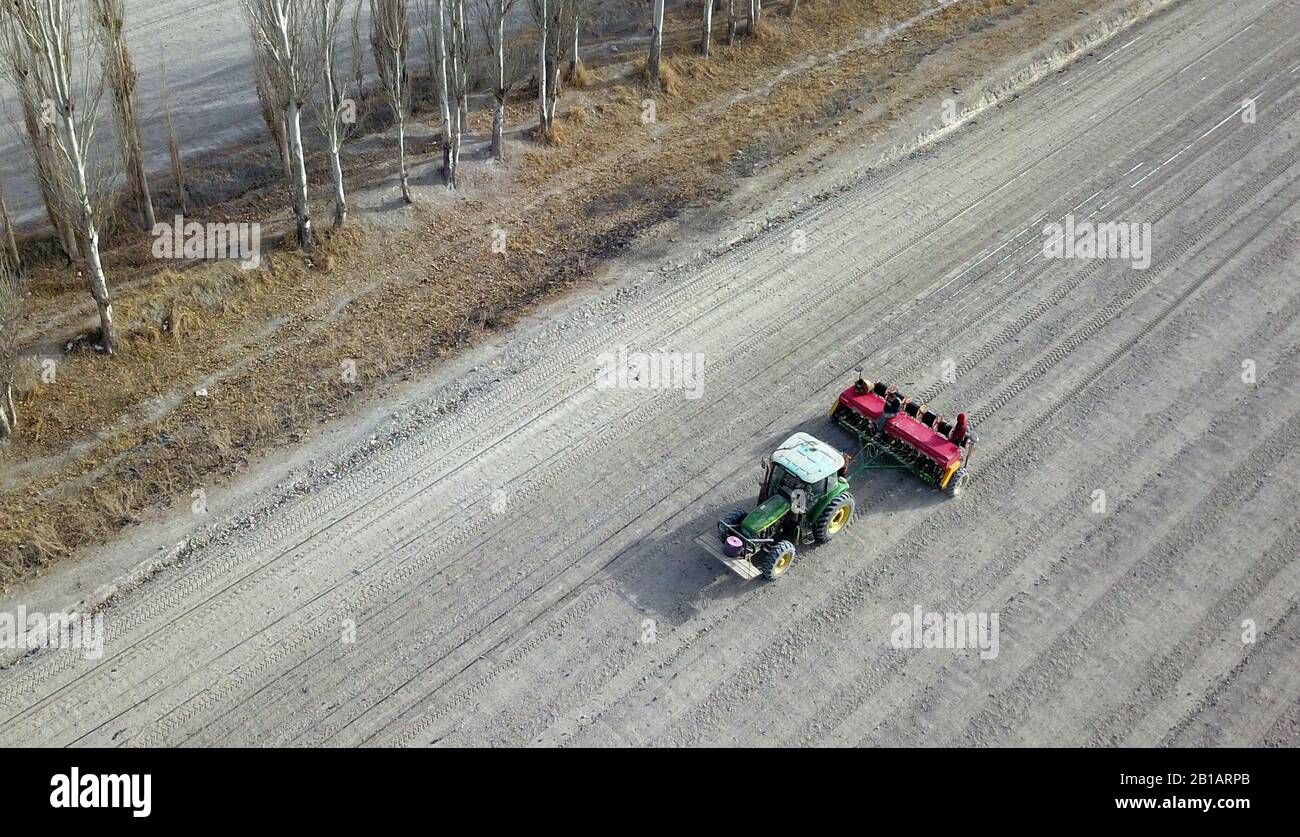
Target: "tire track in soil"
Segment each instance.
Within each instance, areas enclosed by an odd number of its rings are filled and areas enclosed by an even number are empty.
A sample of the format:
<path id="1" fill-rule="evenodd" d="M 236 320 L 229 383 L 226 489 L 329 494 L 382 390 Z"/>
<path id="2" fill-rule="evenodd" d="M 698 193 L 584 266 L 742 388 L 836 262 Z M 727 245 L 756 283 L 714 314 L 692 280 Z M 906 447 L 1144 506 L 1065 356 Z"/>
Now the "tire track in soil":
<path id="1" fill-rule="evenodd" d="M 1300 607 L 1300 601 L 1294 600 L 1279 620 L 1274 630 L 1263 632 L 1257 638 L 1256 644 L 1245 653 L 1242 660 L 1206 695 L 1198 706 L 1183 717 L 1161 742 L 1159 746 L 1166 747 L 1185 745 L 1183 741 L 1191 727 L 1207 712 L 1214 708 L 1221 697 L 1233 687 L 1253 659 L 1270 651 L 1277 642 L 1291 642 L 1291 634 L 1287 629 L 1288 622 L 1294 619 Z M 1201 746 L 1215 746 L 1217 742 L 1196 742 Z M 1289 742 L 1294 741 L 1294 733 L 1285 739 Z M 1287 715 L 1285 711 L 1279 715 L 1279 721 Z"/>
<path id="2" fill-rule="evenodd" d="M 1171 650 L 1147 664 L 1147 676 L 1131 690 L 1125 701 L 1095 722 L 1095 730 L 1089 737 L 1088 746 L 1115 746 L 1125 741 L 1138 723 L 1148 717 L 1143 707 L 1156 704 L 1170 697 L 1182 676 L 1181 668 L 1208 652 L 1225 626 L 1241 614 L 1247 605 L 1295 562 L 1300 552 L 1300 522 L 1296 522 L 1284 533 L 1191 628 Z M 1295 612 L 1296 601 L 1292 599 L 1289 609 L 1277 622 L 1282 622 Z M 1243 649 L 1243 656 L 1238 665 L 1250 663 L 1249 649 Z"/>
<path id="3" fill-rule="evenodd" d="M 996 451 L 981 469 L 981 482 L 987 482 L 977 497 L 997 496 L 1010 467 L 1030 449 L 1028 444 L 1066 404 L 1072 401 L 1159 325 L 1214 273 L 1206 273 L 1164 307 L 1159 315 L 1146 323 L 1140 331 L 1114 350 L 1084 379 L 1030 424 L 1008 445 Z M 831 597 L 831 605 L 820 612 L 815 612 L 801 619 L 798 628 L 789 631 L 796 639 L 782 644 L 780 651 L 773 652 L 770 646 L 756 654 L 764 664 L 757 667 L 765 670 L 774 670 L 778 662 L 795 648 L 806 645 L 808 633 L 817 623 L 838 622 L 850 611 L 853 599 L 863 599 L 870 585 L 867 570 L 854 576 Z M 703 739 L 704 724 L 699 721 L 716 705 L 736 705 L 744 699 L 744 694 L 727 695 L 728 687 L 713 691 L 706 700 L 697 706 L 694 718 L 682 722 L 689 728 L 682 736 L 671 739 L 673 745 L 690 745 Z M 944 508 L 909 531 L 908 536 L 918 531 L 929 533 L 956 516 L 954 510 Z M 1073 342 L 1072 351 L 1081 344 L 1083 328 L 1069 339 Z M 743 688 L 738 678 L 727 684 L 732 689 Z M 912 536 L 905 539 L 910 543 L 925 539 Z M 1252 195 L 1262 187 L 1250 189 Z M 1289 156 L 1294 158 L 1300 155 L 1298 151 Z M 1008 403 L 1004 400 L 995 410 Z M 1156 274 L 1155 269 L 1143 273 Z M 1280 174 L 1280 170 L 1273 173 L 1274 178 Z"/>
<path id="4" fill-rule="evenodd" d="M 874 177 L 871 177 L 860 183 L 855 191 L 861 193 L 880 185 L 881 182 L 888 182 L 888 178 L 884 179 L 878 179 Z M 526 392 L 536 392 L 537 388 L 530 385 L 523 387 L 517 387 L 517 390 L 521 388 Z M 454 431 L 449 430 L 443 434 L 446 437 L 451 438 L 455 438 L 458 434 Z M 5 690 L 3 694 L 3 702 L 7 702 L 11 699 L 9 694 L 11 690 Z M 554 377 L 539 373 L 536 377 L 543 379 L 550 377 L 553 381 Z M 778 239 L 774 237 L 770 237 L 768 242 L 774 242 Z M 992 144 L 992 138 L 990 137 L 986 139 L 987 144 Z M 515 403 L 519 403 L 517 399 L 512 398 L 511 401 Z M 1061 149 L 1059 148 L 1053 150 L 1053 154 Z M 391 480 L 391 472 L 386 475 Z M 915 177 L 921 177 L 920 172 Z M 319 513 L 315 518 L 319 518 Z"/>
<path id="5" fill-rule="evenodd" d="M 1100 71 L 1099 68 L 1098 69 L 1096 65 L 1094 65 L 1090 67 L 1092 68 L 1088 68 L 1088 70 L 1096 71 Z M 9 695 L 5 695 L 6 698 Z"/>
<path id="6" fill-rule="evenodd" d="M 649 560 L 648 558 L 647 560 Z"/>
<path id="7" fill-rule="evenodd" d="M 1214 216 L 1209 224 L 1203 225 L 1197 235 L 1191 237 L 1197 241 L 1212 229 L 1220 224 L 1275 178 L 1300 155 L 1300 151 L 1296 151 L 1280 164 L 1273 166 L 1270 170 L 1263 173 L 1252 182 L 1244 194 L 1239 194 L 1238 198 Z M 1083 328 L 1070 339 L 1071 347 L 1066 353 L 1055 358 L 1054 363 L 1058 363 L 1092 334 L 1096 332 L 1096 328 Z M 1163 259 L 1159 265 L 1153 265 L 1152 269 L 1144 272 L 1148 277 L 1158 275 L 1159 270 L 1166 269 L 1173 264 L 1173 259 Z M 1001 398 L 1001 403 L 984 414 L 981 419 L 986 418 L 994 411 L 1007 403 L 1016 394 L 1025 388 L 1022 386 L 1013 393 Z M 1235 162 L 1241 158 L 1237 157 L 1216 167 L 1212 177 L 1222 172 L 1231 162 Z M 986 479 L 989 471 L 989 467 L 986 463 L 977 475 L 977 479 L 981 481 Z M 1189 190 L 1179 197 L 1184 201 L 1191 197 L 1195 190 Z M 997 338 L 1004 344 L 1012 335 L 1002 334 Z M 862 511 L 870 510 L 872 503 L 862 505 Z M 904 536 L 910 536 L 914 530 L 909 530 Z M 1130 293 L 1127 298 L 1131 301 L 1134 295 Z M 723 616 L 724 620 L 729 617 L 730 613 Z M 1166 207 L 1166 214 L 1172 207 Z M 1184 247 L 1180 253 L 1184 251 L 1190 247 Z M 923 396 L 923 400 L 931 400 Z M 1252 149 L 1256 143 L 1251 143 Z M 963 380 L 961 375 L 958 380 Z M 932 391 L 927 391 L 928 396 Z"/>
<path id="8" fill-rule="evenodd" d="M 1014 613 L 1019 593 L 991 592 L 998 581 L 1008 581 L 1017 568 L 1021 577 L 1036 575 L 1035 588 L 1052 581 L 1079 547 L 1091 546 L 1100 529 L 1095 527 L 1072 533 L 1068 542 L 1075 549 L 1060 548 L 1047 555 L 1039 552 L 1045 542 L 1066 532 L 1066 524 L 1089 504 L 1089 494 L 1083 489 L 1065 495 L 1020 539 L 1005 557 L 985 565 L 965 586 L 939 597 L 939 601 L 971 602 L 990 598 L 1007 602 L 998 611 L 1008 616 Z M 835 696 L 826 709 L 819 709 L 817 717 L 803 727 L 795 740 L 804 745 L 842 725 L 872 699 L 889 678 L 902 675 L 901 663 L 861 676 Z M 1154 469 L 1137 488 L 1126 494 L 1108 493 L 1116 508 L 1129 508 L 1163 483 L 1159 473 L 1169 465 L 1202 449 L 1205 438 L 1216 438 L 1241 422 L 1236 413 L 1205 422 L 1206 427 L 1170 451 L 1161 452 L 1157 461 L 1165 466 Z M 1148 422 L 1138 435 L 1126 441 L 1116 453 L 1094 460 L 1089 471 L 1104 475 L 1121 468 L 1144 450 L 1150 456 L 1160 444 L 1171 441 L 1166 427 Z M 1236 364 L 1225 361 L 1223 368 L 1207 369 L 1196 379 L 1171 396 L 1170 403 L 1180 403 L 1235 373 Z M 1263 391 L 1256 390 L 1239 412 L 1247 416 L 1259 414 L 1259 407 L 1270 402 Z M 1300 316 L 1300 297 L 1293 297 L 1282 319 L 1291 324 Z M 1139 382 L 1144 371 L 1140 368 L 1124 379 L 1108 378 L 1114 388 Z M 928 688 L 946 676 L 947 664 L 925 675 Z M 858 743 L 858 747 L 872 744 L 877 731 L 873 727 Z"/>
<path id="9" fill-rule="evenodd" d="M 895 377 L 899 380 L 908 380 L 912 370 L 919 367 L 923 364 L 918 361 L 909 367 L 897 373 Z M 962 328 L 957 330 L 957 334 L 964 333 L 979 322 L 978 317 L 964 325 L 962 325 Z M 1173 203 L 1165 207 L 1158 217 L 1163 217 L 1173 209 Z M 1064 284 L 1071 287 L 1071 289 L 1079 285 L 1079 281 L 1075 281 L 1075 279 L 1070 279 Z M 558 710 L 554 707 L 547 707 L 546 715 L 553 715 L 558 714 Z M 1001 304 L 1003 298 L 996 300 L 992 300 L 988 304 L 992 307 L 996 307 Z M 1214 170 L 1214 174 L 1222 172 L 1223 166 L 1217 166 Z M 893 492 L 883 496 L 886 498 L 897 494 L 897 491 L 891 491 Z M 931 341 L 928 338 L 926 342 L 932 344 L 940 343 L 940 341 Z M 950 338 L 943 341 L 943 344 L 950 344 Z M 923 312 L 922 315 L 917 315 L 924 318 L 930 316 Z M 1009 334 L 1005 335 L 1004 342 L 1012 336 Z M 662 558 L 662 554 L 654 556 L 652 558 Z M 1191 197 L 1189 193 L 1188 195 L 1184 195 L 1184 200 Z M 1205 178 L 1203 182 L 1208 182 L 1209 178 Z M 671 662 L 677 662 L 674 658 Z"/>
<path id="10" fill-rule="evenodd" d="M 1243 336 L 1236 342 L 1236 352 L 1220 351 L 1217 355 L 1233 359 L 1213 375 L 1203 376 L 1197 386 L 1189 391 L 1185 386 L 1175 403 L 1189 400 L 1186 396 L 1213 390 L 1213 381 L 1229 380 L 1237 373 L 1236 359 L 1243 356 L 1248 346 L 1259 348 L 1258 334 L 1285 335 L 1300 315 L 1300 296 L 1293 296 L 1283 310 L 1264 317 L 1265 327 Z M 1152 469 L 1155 475 L 1149 477 L 1137 494 L 1117 504 L 1116 508 L 1128 508 L 1154 487 L 1161 484 L 1162 480 L 1158 475 L 1166 470 L 1169 464 L 1185 456 L 1190 457 L 1204 450 L 1204 441 L 1213 441 L 1240 424 L 1240 418 L 1235 422 L 1219 422 L 1216 431 L 1198 433 L 1197 441 L 1183 446 L 1174 460 L 1162 459 L 1165 466 Z M 1255 391 L 1250 402 L 1253 406 L 1234 411 L 1249 416 L 1255 415 L 1278 394 L 1271 391 L 1267 399 Z M 1095 551 L 1096 547 L 1091 541 L 1097 532 L 1090 530 L 1070 542 L 1074 547 L 1065 554 L 1077 554 L 1084 548 Z M 1292 357 L 1271 376 L 1275 379 L 1286 380 L 1289 374 L 1300 374 L 1296 358 Z M 1040 522 L 1035 528 L 1034 532 L 1051 531 L 1064 523 L 1059 506 L 1048 518 L 1046 527 Z M 1036 587 L 1053 579 L 1057 570 L 1063 568 L 1065 560 L 1053 561 L 1050 571 L 1043 573 L 1035 583 Z M 1216 289 L 1221 297 L 1234 295 L 1237 291 L 1235 283 L 1229 277 Z M 1018 603 L 1013 595 L 1000 610 L 1004 615 L 1013 613 Z M 1205 309 L 1216 310 L 1220 303 L 1216 298 L 1206 297 L 1201 304 Z M 1235 271 L 1235 275 L 1250 274 L 1255 265 L 1253 260 Z M 872 743 L 874 730 L 859 742 L 860 746 Z M 1111 468 L 1093 467 L 1092 472 L 1100 475 L 1108 473 Z M 933 679 L 941 679 L 948 667 L 944 666 L 933 674 Z M 1072 507 L 1076 511 L 1088 503 L 1084 496 Z M 1164 433 L 1148 434 L 1148 442 L 1158 440 Z M 1031 538 L 1030 542 L 1037 550 L 1037 542 Z M 1135 456 L 1140 448 L 1131 451 Z"/>
<path id="11" fill-rule="evenodd" d="M 1217 92 L 1216 90 L 1216 94 L 1211 94 L 1213 95 L 1217 95 L 1218 90 Z"/>

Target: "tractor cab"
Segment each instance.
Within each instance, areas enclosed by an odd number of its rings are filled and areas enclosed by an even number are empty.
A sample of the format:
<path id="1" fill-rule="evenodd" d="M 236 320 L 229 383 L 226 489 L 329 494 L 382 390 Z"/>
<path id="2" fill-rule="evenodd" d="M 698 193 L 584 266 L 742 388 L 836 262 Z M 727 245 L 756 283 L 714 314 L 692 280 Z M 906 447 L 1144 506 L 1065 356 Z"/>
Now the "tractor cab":
<path id="1" fill-rule="evenodd" d="M 770 498 L 780 496 L 789 503 L 791 511 L 801 514 L 835 488 L 845 465 L 844 457 L 838 450 L 806 433 L 798 432 L 781 444 L 765 462 L 766 471 L 759 499 L 760 505 Z"/>

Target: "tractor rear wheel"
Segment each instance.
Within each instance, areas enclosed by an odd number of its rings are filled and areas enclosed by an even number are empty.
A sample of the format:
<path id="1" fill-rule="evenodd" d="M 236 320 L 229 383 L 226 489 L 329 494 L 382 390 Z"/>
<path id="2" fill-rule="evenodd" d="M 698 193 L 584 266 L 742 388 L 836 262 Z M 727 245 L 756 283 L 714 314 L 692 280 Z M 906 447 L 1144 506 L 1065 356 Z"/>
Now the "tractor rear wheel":
<path id="1" fill-rule="evenodd" d="M 783 540 L 771 544 L 761 558 L 760 568 L 765 578 L 772 580 L 784 573 L 795 558 L 795 547 L 791 542 Z"/>
<path id="2" fill-rule="evenodd" d="M 819 517 L 814 528 L 814 537 L 820 543 L 825 543 L 829 541 L 850 522 L 855 511 L 856 506 L 855 499 L 849 491 L 845 491 L 830 502 Z"/>
<path id="3" fill-rule="evenodd" d="M 735 528 L 739 528 L 741 524 L 748 514 L 747 511 L 738 509 L 727 513 L 723 518 L 724 523 Z"/>

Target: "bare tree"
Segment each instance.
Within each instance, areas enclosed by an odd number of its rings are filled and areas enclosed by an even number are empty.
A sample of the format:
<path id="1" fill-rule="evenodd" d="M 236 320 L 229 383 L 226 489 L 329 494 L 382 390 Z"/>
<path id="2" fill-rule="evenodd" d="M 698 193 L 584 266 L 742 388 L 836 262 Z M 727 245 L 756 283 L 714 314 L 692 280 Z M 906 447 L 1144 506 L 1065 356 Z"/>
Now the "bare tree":
<path id="1" fill-rule="evenodd" d="M 749 0 L 748 35 L 756 37 L 758 34 L 762 11 L 761 0 Z"/>
<path id="2" fill-rule="evenodd" d="M 736 12 L 736 0 L 726 0 L 728 17 L 727 18 L 727 23 L 726 42 L 728 46 L 733 45 L 737 37 L 738 23 L 738 18 Z"/>
<path id="3" fill-rule="evenodd" d="M 469 51 L 464 0 L 422 0 L 423 31 L 439 105 L 443 149 L 444 179 L 449 189 L 455 188 L 463 134 L 468 129 L 469 91 L 468 73 Z M 490 44 L 494 35 L 485 29 L 487 38 Z"/>
<path id="4" fill-rule="evenodd" d="M 0 258 L 0 441 L 9 438 L 18 430 L 18 418 L 14 396 L 14 376 L 17 359 L 18 341 L 18 329 L 25 308 L 27 292 L 21 273 L 4 258 Z"/>
<path id="5" fill-rule="evenodd" d="M 371 24 L 371 36 L 382 89 L 397 123 L 398 143 L 399 181 L 402 196 L 406 203 L 412 203 L 405 157 L 405 124 L 410 108 L 410 94 L 407 66 L 410 40 L 408 13 L 406 0 L 370 0 Z"/>
<path id="6" fill-rule="evenodd" d="M 704 0 L 703 7 L 703 13 L 700 44 L 699 42 L 698 50 L 701 56 L 707 59 L 710 54 L 712 27 L 713 6 L 716 0 Z"/>
<path id="7" fill-rule="evenodd" d="M 135 90 L 138 78 L 124 35 L 125 0 L 91 0 L 92 23 L 103 53 L 103 73 L 112 97 L 116 124 L 128 187 L 140 221 L 145 229 L 152 229 L 156 222 L 144 161 L 143 145 L 139 123 L 136 113 Z"/>
<path id="8" fill-rule="evenodd" d="M 468 44 L 463 0 L 423 0 L 424 37 L 438 97 L 443 145 L 443 162 L 444 180 L 450 190 L 456 188 L 462 137 L 468 126 Z"/>
<path id="9" fill-rule="evenodd" d="M 325 139 L 331 162 L 334 187 L 335 212 L 333 222 L 334 229 L 342 228 L 346 222 L 347 208 L 341 160 L 342 144 L 356 122 L 356 107 L 351 86 L 360 73 L 361 54 L 357 19 L 360 13 L 360 0 L 353 14 L 351 68 L 347 74 L 340 74 L 336 67 L 336 51 L 338 30 L 342 15 L 343 0 L 313 0 L 315 21 L 313 29 L 314 51 L 321 60 L 321 104 L 316 110 L 318 128 Z"/>
<path id="10" fill-rule="evenodd" d="M 566 22 L 571 20 L 576 11 L 576 0 L 529 0 L 533 17 L 537 27 L 537 69 L 538 97 L 540 116 L 538 138 L 546 142 L 553 134 L 554 123 L 560 90 L 560 71 L 564 63 L 569 47 Z"/>
<path id="11" fill-rule="evenodd" d="M 797 12 L 799 4 L 799 0 L 789 0 L 787 11 L 787 17 L 794 18 Z"/>
<path id="12" fill-rule="evenodd" d="M 460 139 L 459 124 L 459 113 L 454 94 L 454 48 L 449 46 L 446 0 L 432 0 L 435 17 L 434 27 L 436 46 L 433 65 L 437 86 L 441 120 L 444 180 L 449 190 L 456 186 Z"/>
<path id="13" fill-rule="evenodd" d="M 301 113 L 311 95 L 314 69 L 317 65 L 307 34 L 309 26 L 309 0 L 240 0 L 252 36 L 255 53 L 267 76 L 266 80 L 273 95 L 284 127 L 290 162 L 290 182 L 291 202 L 297 225 L 299 244 L 305 250 L 310 249 L 314 242 L 307 191 L 307 181 L 301 129 Z"/>
<path id="14" fill-rule="evenodd" d="M 579 39 L 584 7 L 586 0 L 571 0 L 573 6 L 572 17 L 569 30 L 572 34 L 569 44 L 568 59 L 563 77 L 572 84 L 576 80 L 582 65 L 579 49 Z"/>
<path id="15" fill-rule="evenodd" d="M 99 253 L 99 227 L 90 189 L 88 152 L 92 147 L 103 83 L 93 69 L 94 39 L 85 40 L 86 60 L 78 64 L 85 69 L 79 88 L 75 90 L 72 53 L 73 40 L 71 19 L 64 0 L 12 0 L 10 12 L 26 40 L 32 61 L 32 71 L 38 91 L 44 94 L 57 126 L 53 136 L 58 153 L 60 186 L 58 191 L 67 206 L 76 208 L 76 234 L 85 265 L 91 292 L 98 308 L 101 327 L 100 344 L 105 353 L 112 353 L 114 347 L 113 316 L 107 281 Z"/>
<path id="16" fill-rule="evenodd" d="M 653 0 L 653 13 L 651 27 L 651 41 L 647 69 L 651 81 L 657 83 L 661 81 L 660 76 L 662 53 L 662 42 L 665 7 L 665 0 Z"/>
<path id="17" fill-rule="evenodd" d="M 503 135 L 506 102 L 512 78 L 507 71 L 507 54 L 505 21 L 515 4 L 516 0 L 480 0 L 479 18 L 485 41 L 493 54 L 493 108 L 490 152 L 493 159 L 499 162 L 504 160 Z"/>
<path id="18" fill-rule="evenodd" d="M 255 90 L 258 99 L 261 115 L 276 150 L 276 154 L 286 183 L 292 183 L 293 171 L 288 136 L 282 110 L 278 104 L 271 69 L 263 53 L 253 43 L 253 63 Z"/>
<path id="19" fill-rule="evenodd" d="M 165 129 L 172 172 L 178 195 L 178 202 L 181 214 L 188 214 L 188 202 L 183 159 L 174 122 L 170 88 L 167 78 L 165 56 L 160 52 L 162 83 L 162 93 Z"/>
<path id="20" fill-rule="evenodd" d="M 537 35 L 538 52 L 537 57 L 536 77 L 538 90 L 538 100 L 540 112 L 538 133 L 539 139 L 543 139 L 551 133 L 553 113 L 548 106 L 548 39 L 549 15 L 548 0 L 530 0 L 530 7 L 538 30 Z"/>
<path id="21" fill-rule="evenodd" d="M 19 16 L 27 13 L 22 5 L 0 4 L 0 53 L 4 60 L 0 68 L 13 85 L 19 100 L 28 147 L 46 214 L 70 266 L 79 258 L 75 229 L 65 197 L 58 191 L 63 180 L 59 176 L 61 164 L 54 143 L 55 120 L 53 112 L 45 108 L 46 96 L 38 88 L 40 77 L 33 72 L 31 47 L 19 23 Z"/>
<path id="22" fill-rule="evenodd" d="M 462 134 L 468 130 L 468 104 L 469 100 L 468 61 L 469 52 L 464 7 L 464 0 L 444 0 L 447 4 L 451 27 L 450 32 L 451 92 L 456 104 L 457 133 Z M 459 142 L 456 153 L 459 154 Z"/>

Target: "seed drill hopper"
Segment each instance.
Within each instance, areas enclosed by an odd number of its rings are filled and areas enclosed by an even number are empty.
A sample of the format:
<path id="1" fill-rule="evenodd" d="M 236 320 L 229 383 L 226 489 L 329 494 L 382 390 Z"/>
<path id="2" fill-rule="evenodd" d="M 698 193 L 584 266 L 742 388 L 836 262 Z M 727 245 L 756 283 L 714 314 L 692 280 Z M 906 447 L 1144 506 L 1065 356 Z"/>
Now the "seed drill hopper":
<path id="1" fill-rule="evenodd" d="M 831 410 L 831 419 L 857 439 L 862 448 L 858 469 L 873 467 L 903 467 L 952 496 L 960 495 L 969 479 L 968 463 L 978 441 L 965 413 L 960 413 L 951 422 L 885 382 L 864 380 L 859 373 L 858 380 L 839 395 Z"/>

